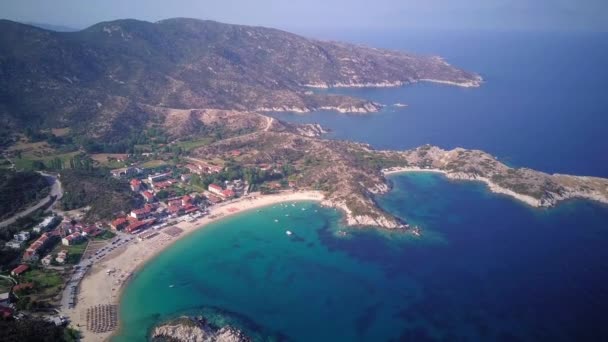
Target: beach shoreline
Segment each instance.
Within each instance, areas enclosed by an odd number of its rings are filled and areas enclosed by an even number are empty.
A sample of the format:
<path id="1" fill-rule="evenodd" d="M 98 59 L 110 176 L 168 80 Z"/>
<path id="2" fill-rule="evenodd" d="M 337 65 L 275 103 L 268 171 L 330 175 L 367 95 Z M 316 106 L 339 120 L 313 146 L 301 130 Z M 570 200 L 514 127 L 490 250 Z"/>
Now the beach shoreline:
<path id="1" fill-rule="evenodd" d="M 104 333 L 94 333 L 87 330 L 86 309 L 99 305 L 119 305 L 122 293 L 132 276 L 136 272 L 177 241 L 206 226 L 225 218 L 275 204 L 288 202 L 307 201 L 322 202 L 325 197 L 321 191 L 290 191 L 277 194 L 250 196 L 217 205 L 209 209 L 209 214 L 193 222 L 182 221 L 174 225 L 183 231 L 175 236 L 163 233 L 163 228 L 158 235 L 153 238 L 141 241 L 135 241 L 120 247 L 92 266 L 79 285 L 79 289 L 77 305 L 72 309 L 63 309 L 62 313 L 70 318 L 72 326 L 80 330 L 82 334 L 82 341 L 107 341 L 120 330 L 120 324 L 116 330 Z M 115 270 L 109 273 L 105 270 Z"/>

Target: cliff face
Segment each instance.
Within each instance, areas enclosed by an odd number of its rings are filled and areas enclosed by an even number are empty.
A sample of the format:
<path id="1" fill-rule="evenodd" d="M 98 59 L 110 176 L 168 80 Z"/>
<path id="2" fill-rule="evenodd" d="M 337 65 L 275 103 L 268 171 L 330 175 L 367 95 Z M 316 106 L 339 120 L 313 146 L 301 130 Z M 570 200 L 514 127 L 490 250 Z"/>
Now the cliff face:
<path id="1" fill-rule="evenodd" d="M 63 127 L 68 126 L 101 135 L 140 129 L 151 121 L 149 107 L 184 109 L 216 109 L 246 111 L 271 111 L 284 110 L 305 111 L 328 109 L 350 113 L 365 113 L 379 110 L 379 104 L 346 96 L 312 93 L 309 87 L 395 86 L 423 80 L 431 80 L 465 86 L 479 85 L 479 76 L 451 66 L 437 57 L 427 57 L 342 43 L 319 41 L 268 28 L 233 25 L 192 19 L 170 19 L 154 23 L 132 20 L 122 20 L 100 23 L 79 32 L 54 32 L 4 20 L 0 21 L 0 101 L 0 119 L 8 124 Z"/>

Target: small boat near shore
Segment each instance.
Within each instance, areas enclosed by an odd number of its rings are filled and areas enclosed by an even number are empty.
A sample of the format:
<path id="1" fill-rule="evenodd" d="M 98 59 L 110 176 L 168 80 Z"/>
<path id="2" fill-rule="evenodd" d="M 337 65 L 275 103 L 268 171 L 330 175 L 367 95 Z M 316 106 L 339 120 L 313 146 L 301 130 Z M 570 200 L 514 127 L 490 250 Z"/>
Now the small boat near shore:
<path id="1" fill-rule="evenodd" d="M 291 236 L 293 234 L 290 230 L 286 230 L 286 235 Z"/>

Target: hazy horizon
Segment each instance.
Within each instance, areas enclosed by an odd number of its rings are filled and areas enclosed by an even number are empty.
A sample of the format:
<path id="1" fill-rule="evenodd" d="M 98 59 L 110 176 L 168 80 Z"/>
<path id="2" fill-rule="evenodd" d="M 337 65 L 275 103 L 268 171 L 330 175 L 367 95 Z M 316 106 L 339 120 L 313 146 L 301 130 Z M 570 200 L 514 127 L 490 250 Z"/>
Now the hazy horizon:
<path id="1" fill-rule="evenodd" d="M 177 0 L 169 4 L 156 0 L 147 1 L 139 0 L 124 2 L 113 0 L 97 3 L 83 2 L 76 0 L 61 0 L 50 2 L 23 0 L 18 2 L 0 4 L 2 18 L 15 21 L 79 29 L 83 29 L 99 22 L 130 18 L 153 22 L 167 18 L 182 17 L 212 20 L 229 23 L 272 27 L 288 30 L 304 32 L 319 30 L 378 30 L 397 29 L 432 30 L 550 31 L 583 31 L 608 32 L 608 2 L 597 0 L 578 1 L 574 0 L 541 0 L 533 2 L 522 0 L 491 1 L 475 0 L 452 1 L 448 3 L 439 0 L 419 1 L 378 0 L 371 4 L 362 0 L 336 0 L 331 2 L 319 0 L 297 1 L 288 3 L 274 0 L 263 0 L 253 3 L 241 0 L 227 0 L 220 4 L 193 0 Z"/>

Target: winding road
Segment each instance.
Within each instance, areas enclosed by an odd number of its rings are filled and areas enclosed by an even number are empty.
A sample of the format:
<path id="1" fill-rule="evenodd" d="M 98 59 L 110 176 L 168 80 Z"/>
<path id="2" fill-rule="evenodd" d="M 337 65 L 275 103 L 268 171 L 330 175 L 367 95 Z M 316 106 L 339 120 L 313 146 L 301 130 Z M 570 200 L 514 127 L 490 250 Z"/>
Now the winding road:
<path id="1" fill-rule="evenodd" d="M 26 216 L 39 209 L 50 202 L 52 202 L 48 209 L 50 209 L 53 203 L 61 198 L 63 194 L 63 190 L 60 182 L 55 176 L 39 171 L 40 174 L 45 177 L 51 188 L 49 195 L 44 198 L 34 205 L 16 214 L 11 217 L 0 222 L 0 228 L 9 225 L 13 223 L 18 219 Z"/>

